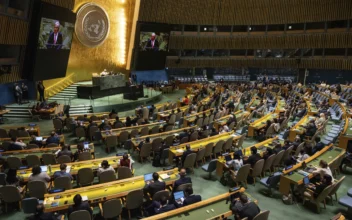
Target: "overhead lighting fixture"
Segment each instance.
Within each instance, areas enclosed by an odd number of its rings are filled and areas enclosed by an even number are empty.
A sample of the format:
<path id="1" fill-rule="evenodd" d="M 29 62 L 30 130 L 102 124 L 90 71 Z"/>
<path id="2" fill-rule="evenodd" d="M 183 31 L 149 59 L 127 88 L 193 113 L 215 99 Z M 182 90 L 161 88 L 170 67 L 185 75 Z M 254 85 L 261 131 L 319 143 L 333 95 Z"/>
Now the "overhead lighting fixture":
<path id="1" fill-rule="evenodd" d="M 288 26 L 288 29 L 292 29 L 292 26 Z"/>

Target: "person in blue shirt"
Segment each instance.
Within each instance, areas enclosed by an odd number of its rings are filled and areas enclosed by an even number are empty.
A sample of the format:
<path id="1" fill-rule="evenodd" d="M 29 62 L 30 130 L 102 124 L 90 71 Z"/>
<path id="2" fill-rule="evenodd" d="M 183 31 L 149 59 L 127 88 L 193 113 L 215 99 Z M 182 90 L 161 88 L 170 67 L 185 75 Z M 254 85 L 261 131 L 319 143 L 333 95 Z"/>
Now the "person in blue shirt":
<path id="1" fill-rule="evenodd" d="M 47 144 L 55 143 L 58 144 L 60 143 L 60 139 L 54 131 L 52 133 L 51 131 L 50 137 L 47 138 L 46 143 Z"/>
<path id="2" fill-rule="evenodd" d="M 64 163 L 62 164 L 60 164 L 60 171 L 56 171 L 53 176 L 53 179 L 57 179 L 55 178 L 66 176 L 70 178 L 72 182 L 72 178 L 73 179 L 71 175 L 71 174 L 66 172 L 67 165 Z"/>

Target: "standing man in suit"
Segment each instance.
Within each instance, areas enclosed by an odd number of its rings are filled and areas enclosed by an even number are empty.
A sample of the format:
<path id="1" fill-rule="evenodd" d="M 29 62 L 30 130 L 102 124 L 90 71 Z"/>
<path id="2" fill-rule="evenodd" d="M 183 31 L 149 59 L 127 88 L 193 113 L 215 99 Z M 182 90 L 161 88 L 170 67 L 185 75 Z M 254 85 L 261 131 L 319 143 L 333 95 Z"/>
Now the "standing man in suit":
<path id="1" fill-rule="evenodd" d="M 190 186 L 185 189 L 185 200 L 183 202 L 183 206 L 185 206 L 190 205 L 194 203 L 199 202 L 202 200 L 200 195 L 193 195 L 193 188 Z"/>
<path id="2" fill-rule="evenodd" d="M 149 51 L 159 51 L 159 43 L 157 39 L 156 38 L 156 34 L 154 33 L 153 32 L 145 47 L 146 50 Z"/>
<path id="3" fill-rule="evenodd" d="M 49 40 L 48 38 L 47 45 L 47 49 L 57 49 L 57 50 L 62 48 L 63 38 L 62 34 L 60 31 L 59 33 L 60 25 L 59 21 L 56 21 L 54 25 L 54 31 L 50 33 Z"/>
<path id="4" fill-rule="evenodd" d="M 20 105 L 22 104 L 22 90 L 18 83 L 15 83 L 15 94 L 17 103 Z"/>
<path id="5" fill-rule="evenodd" d="M 186 176 L 187 172 L 186 174 L 186 170 L 185 168 L 181 168 L 180 173 L 179 171 L 180 178 L 181 179 L 179 179 L 174 182 L 174 186 L 173 187 L 174 191 L 176 190 L 178 186 L 189 183 L 192 183 L 191 178 Z"/>
<path id="6" fill-rule="evenodd" d="M 165 182 L 163 182 L 159 181 L 159 174 L 155 172 L 153 174 L 153 182 L 147 184 L 144 188 L 144 190 L 145 194 L 149 193 L 152 198 L 154 194 L 160 191 L 165 190 L 166 186 Z"/>
<path id="7" fill-rule="evenodd" d="M 40 96 L 39 101 L 42 102 L 45 100 L 44 97 L 45 88 L 42 81 L 39 81 L 37 86 L 37 90 L 38 90 Z"/>

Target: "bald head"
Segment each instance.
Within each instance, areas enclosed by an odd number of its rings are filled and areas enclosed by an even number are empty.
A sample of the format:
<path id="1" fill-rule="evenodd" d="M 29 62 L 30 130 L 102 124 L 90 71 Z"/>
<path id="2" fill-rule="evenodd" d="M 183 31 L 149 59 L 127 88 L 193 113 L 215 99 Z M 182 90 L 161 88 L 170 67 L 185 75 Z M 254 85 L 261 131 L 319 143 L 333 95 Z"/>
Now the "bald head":
<path id="1" fill-rule="evenodd" d="M 186 175 L 186 169 L 185 168 L 181 168 L 180 172 L 179 173 L 181 177 L 187 176 Z"/>

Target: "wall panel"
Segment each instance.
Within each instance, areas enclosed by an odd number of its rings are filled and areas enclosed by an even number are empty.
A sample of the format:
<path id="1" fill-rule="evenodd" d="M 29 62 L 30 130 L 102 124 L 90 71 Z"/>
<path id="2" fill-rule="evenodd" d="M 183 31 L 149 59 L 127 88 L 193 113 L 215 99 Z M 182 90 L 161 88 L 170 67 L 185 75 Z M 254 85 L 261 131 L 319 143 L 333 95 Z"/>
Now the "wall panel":
<path id="1" fill-rule="evenodd" d="M 164 23 L 177 24 L 190 24 L 238 25 L 275 24 L 293 23 L 314 22 L 322 21 L 343 20 L 352 19 L 352 1 L 348 0 L 256 0 L 191 0 L 161 0 L 141 0 L 141 9 L 139 17 L 140 21 Z"/>

